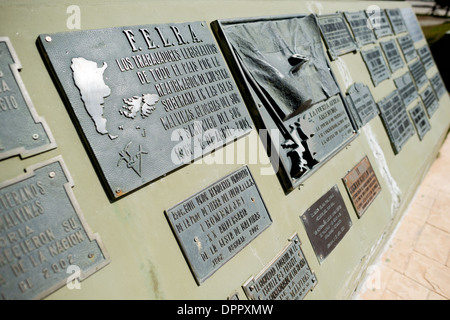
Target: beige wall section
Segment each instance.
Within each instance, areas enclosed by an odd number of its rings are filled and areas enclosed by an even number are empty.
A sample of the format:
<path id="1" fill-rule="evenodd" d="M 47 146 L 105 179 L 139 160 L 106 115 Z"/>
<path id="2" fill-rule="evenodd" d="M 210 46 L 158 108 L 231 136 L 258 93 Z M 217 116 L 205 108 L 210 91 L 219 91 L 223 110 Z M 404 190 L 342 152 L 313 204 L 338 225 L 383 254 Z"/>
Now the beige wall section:
<path id="1" fill-rule="evenodd" d="M 109 201 L 77 132 L 40 56 L 35 43 L 39 34 L 69 31 L 66 25 L 69 16 L 66 12 L 68 5 L 77 4 L 81 10 L 81 30 L 131 25 L 197 21 L 209 22 L 219 19 L 287 14 L 330 13 L 344 9 L 355 11 L 374 4 L 383 8 L 408 6 L 406 2 L 237 1 L 29 1 L 7 0 L 0 3 L 0 35 L 9 37 L 22 63 L 21 76 L 39 115 L 46 119 L 58 144 L 57 149 L 24 160 L 14 157 L 0 162 L 0 181 L 10 179 L 22 173 L 25 167 L 62 154 L 75 183 L 73 190 L 90 228 L 99 234 L 110 256 L 111 263 L 82 282 L 80 290 L 70 290 L 64 287 L 50 295 L 48 299 L 224 299 L 237 290 L 241 299 L 247 299 L 241 287 L 248 278 L 256 274 L 280 252 L 292 234 L 298 233 L 302 243 L 302 249 L 319 283 L 305 299 L 338 299 L 351 297 L 364 269 L 368 266 L 413 197 L 418 185 L 434 159 L 449 126 L 450 118 L 450 102 L 448 94 L 441 98 L 439 107 L 431 120 L 432 129 L 421 142 L 416 135 L 410 138 L 399 154 L 395 156 L 379 116 L 361 129 L 357 138 L 305 181 L 304 186 L 285 195 L 254 130 L 251 135 L 221 150 L 227 154 L 239 146 L 246 148 L 246 160 L 261 192 L 273 221 L 272 225 L 201 285 L 197 286 L 164 214 L 165 210 L 242 166 L 242 164 L 191 164 L 113 203 Z M 336 183 L 346 203 L 353 225 L 342 241 L 320 266 L 318 262 L 299 216 L 314 202 Z M 383 190 L 360 220 L 356 215 L 341 179 L 365 154 L 369 157 Z M 352 81 L 363 82 L 371 88 L 376 102 L 396 88 L 391 78 L 374 88 L 360 54 L 351 53 L 330 64 L 344 93 Z M 259 163 L 254 163 L 248 150 L 256 150 L 260 149 Z M 221 159 L 218 152 L 207 157 L 203 162 Z M 407 68 L 401 68 L 392 77 L 402 75 Z M 434 67 L 427 72 L 429 77 L 438 70 Z M 416 47 L 426 44 L 424 39 Z"/>

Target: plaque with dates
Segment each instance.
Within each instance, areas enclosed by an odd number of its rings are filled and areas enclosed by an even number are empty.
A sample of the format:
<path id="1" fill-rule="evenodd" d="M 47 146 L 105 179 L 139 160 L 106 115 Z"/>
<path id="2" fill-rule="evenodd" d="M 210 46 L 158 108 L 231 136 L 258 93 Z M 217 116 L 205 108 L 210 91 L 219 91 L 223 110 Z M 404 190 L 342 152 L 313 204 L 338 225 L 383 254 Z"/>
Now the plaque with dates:
<path id="1" fill-rule="evenodd" d="M 421 94 L 421 97 L 429 117 L 431 118 L 439 106 L 439 103 L 434 91 L 433 90 L 429 84 Z"/>
<path id="2" fill-rule="evenodd" d="M 351 33 L 346 24 L 342 13 L 337 13 L 335 14 L 325 15 L 321 15 L 317 16 L 317 21 L 326 44 L 331 58 L 334 60 L 341 55 L 351 52 L 356 51 L 357 49 L 356 43 L 355 43 Z"/>
<path id="3" fill-rule="evenodd" d="M 319 263 L 322 263 L 338 244 L 353 225 L 341 194 L 336 184 L 302 214 L 301 218 Z"/>
<path id="4" fill-rule="evenodd" d="M 173 171 L 250 132 L 252 123 L 237 87 L 206 23 L 202 22 L 190 23 L 131 26 L 43 35 L 39 37 L 40 48 L 67 102 L 69 111 L 85 139 L 88 151 L 94 154 L 93 158 L 113 200 Z"/>
<path id="5" fill-rule="evenodd" d="M 376 103 L 373 98 L 372 94 L 368 86 L 367 86 L 362 83 L 354 83 L 348 90 L 347 100 L 354 119 L 356 123 L 359 128 L 363 126 L 379 114 L 379 112 Z"/>
<path id="6" fill-rule="evenodd" d="M 378 10 L 374 11 L 366 11 L 367 14 L 374 31 L 375 34 L 378 39 L 384 37 L 388 36 L 393 35 L 393 32 L 391 27 L 387 16 L 384 10 L 380 10 L 378 7 Z"/>
<path id="7" fill-rule="evenodd" d="M 406 72 L 405 74 L 398 78 L 394 79 L 395 84 L 403 100 L 406 107 L 408 107 L 411 102 L 418 98 L 418 93 L 415 85 L 411 76 L 410 72 Z"/>
<path id="8" fill-rule="evenodd" d="M 250 300 L 302 300 L 310 290 L 311 292 L 317 283 L 317 279 L 315 275 L 311 270 L 301 249 L 301 243 L 297 233 L 290 238 L 287 246 L 255 277 L 251 277 L 243 286 L 244 291 Z"/>
<path id="9" fill-rule="evenodd" d="M 406 34 L 406 35 L 398 37 L 397 40 L 400 46 L 404 56 L 407 63 L 411 61 L 415 58 L 417 57 L 416 49 L 415 49 L 413 40 L 409 34 Z"/>
<path id="10" fill-rule="evenodd" d="M 22 158 L 24 158 L 56 148 L 56 144 L 49 128 L 45 120 L 38 115 L 24 84 L 21 79 L 19 71 L 22 67 L 10 40 L 8 37 L 0 37 L 0 128 L 0 160 L 18 155 Z"/>
<path id="11" fill-rule="evenodd" d="M 381 187 L 373 169 L 367 156 L 366 156 L 350 171 L 347 174 L 343 179 L 345 185 L 352 201 L 354 207 L 359 218 L 363 215 L 370 205 L 381 191 Z"/>
<path id="12" fill-rule="evenodd" d="M 199 286 L 204 281 L 266 229 L 272 222 L 263 200 L 248 167 L 243 167 L 166 211 L 167 218 L 193 274 Z"/>
<path id="13" fill-rule="evenodd" d="M 434 66 L 434 61 L 430 50 L 428 45 L 426 44 L 421 47 L 422 48 L 417 49 L 417 51 L 422 62 L 424 66 L 427 71 L 433 66 Z"/>
<path id="14" fill-rule="evenodd" d="M 361 50 L 361 54 L 365 62 L 368 69 L 373 83 L 375 87 L 380 83 L 385 80 L 389 78 L 391 74 L 389 69 L 384 58 L 381 50 L 379 46 L 374 47 L 374 48 L 366 50 Z"/>
<path id="15" fill-rule="evenodd" d="M 61 156 L 42 163 L 37 164 L 27 169 L 26 174 L 0 184 L 0 297 L 4 299 L 23 300 L 44 298 L 56 290 L 64 286 L 73 287 L 82 285 L 81 281 L 109 263 L 109 259 L 97 234 L 92 234 L 82 214 L 71 189 L 74 185 Z"/>
<path id="16" fill-rule="evenodd" d="M 431 128 L 430 122 L 429 121 L 424 110 L 423 104 L 419 101 L 416 106 L 409 110 L 409 113 L 413 122 L 417 132 L 420 140 L 422 140 L 425 135 Z"/>
<path id="17" fill-rule="evenodd" d="M 392 73 L 401 68 L 404 67 L 404 63 L 399 50 L 396 43 L 394 39 L 392 39 L 388 41 L 381 42 L 381 46 L 384 52 L 386 59 L 387 60 L 390 67 Z"/>
<path id="18" fill-rule="evenodd" d="M 349 24 L 354 36 L 354 38 L 358 46 L 361 47 L 367 44 L 376 43 L 376 38 L 372 30 L 369 26 L 367 15 L 364 11 L 359 11 L 355 12 L 343 12 Z"/>
<path id="19" fill-rule="evenodd" d="M 412 75 L 416 85 L 418 91 L 419 90 L 420 91 L 424 85 L 428 84 L 428 80 L 425 69 L 420 59 L 416 59 L 415 61 L 410 64 L 409 65 L 409 69 Z"/>
<path id="20" fill-rule="evenodd" d="M 394 33 L 397 34 L 402 33 L 407 31 L 406 25 L 404 21 L 403 16 L 400 9 L 396 8 L 397 9 L 386 9 L 386 12 L 388 16 L 392 26 Z"/>
<path id="21" fill-rule="evenodd" d="M 432 85 L 438 99 L 439 100 L 447 91 L 447 90 L 443 81 L 439 73 L 437 73 L 429 79 Z"/>

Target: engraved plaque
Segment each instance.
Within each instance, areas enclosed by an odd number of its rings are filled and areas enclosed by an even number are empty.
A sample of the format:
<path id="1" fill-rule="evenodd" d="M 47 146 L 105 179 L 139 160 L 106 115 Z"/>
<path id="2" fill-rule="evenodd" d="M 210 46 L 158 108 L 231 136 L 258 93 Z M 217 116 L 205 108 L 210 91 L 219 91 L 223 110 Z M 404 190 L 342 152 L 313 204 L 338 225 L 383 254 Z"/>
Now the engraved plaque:
<path id="1" fill-rule="evenodd" d="M 366 155 L 343 179 L 343 180 L 358 216 L 360 218 L 381 191 L 381 187 L 373 169 L 367 156 Z"/>
<path id="2" fill-rule="evenodd" d="M 419 101 L 416 106 L 409 110 L 409 113 L 411 117 L 417 132 L 420 140 L 422 140 L 425 135 L 431 128 L 431 126 L 425 113 L 423 105 L 421 101 Z"/>
<path id="3" fill-rule="evenodd" d="M 300 216 L 319 262 L 321 264 L 343 238 L 352 225 L 350 217 L 341 194 L 336 185 L 321 197 Z"/>
<path id="4" fill-rule="evenodd" d="M 394 79 L 395 84 L 400 93 L 406 107 L 408 107 L 411 102 L 418 98 L 418 93 L 415 85 L 411 76 L 410 72 L 406 72 L 405 74 L 398 78 Z"/>
<path id="5" fill-rule="evenodd" d="M 428 83 L 428 79 L 426 75 L 426 72 L 420 59 L 416 59 L 415 61 L 410 64 L 409 63 L 409 68 L 415 82 L 418 91 L 419 90 L 420 91 L 422 87 Z"/>
<path id="6" fill-rule="evenodd" d="M 429 84 L 421 94 L 421 97 L 424 105 L 427 111 L 427 112 L 430 119 L 437 109 L 439 105 L 439 103 L 435 94 L 433 90 Z"/>
<path id="7" fill-rule="evenodd" d="M 401 8 L 401 13 L 403 17 L 407 30 L 410 35 L 412 39 L 415 43 L 425 38 L 423 34 L 422 29 L 412 8 Z"/>
<path id="8" fill-rule="evenodd" d="M 234 81 L 207 25 L 201 22 L 178 24 L 147 25 L 71 32 L 40 36 L 39 40 L 45 56 L 69 103 L 68 109 L 72 112 L 87 141 L 88 150 L 93 153 L 95 162 L 100 168 L 100 174 L 107 184 L 111 198 L 117 198 L 178 168 L 251 131 L 251 120 Z"/>
<path id="9" fill-rule="evenodd" d="M 374 100 L 371 92 L 368 86 L 367 86 L 362 83 L 355 83 L 348 89 L 348 93 L 347 100 L 349 105 L 356 123 L 359 128 L 363 126 L 379 114 L 377 106 Z"/>
<path id="10" fill-rule="evenodd" d="M 382 52 L 379 46 L 377 46 L 369 50 L 361 51 L 361 54 L 366 64 L 370 74 L 374 86 L 376 86 L 383 81 L 389 78 L 391 74 L 383 56 Z"/>
<path id="11" fill-rule="evenodd" d="M 430 81 L 437 96 L 438 100 L 447 92 L 447 90 L 443 81 L 438 71 L 435 75 L 430 78 Z"/>
<path id="12" fill-rule="evenodd" d="M 0 37 L 0 128 L 0 160 L 17 155 L 24 158 L 55 148 L 56 144 L 51 132 L 44 119 L 39 117 L 19 74 L 19 70 L 22 68 L 17 55 L 8 37 Z"/>
<path id="13" fill-rule="evenodd" d="M 367 44 L 372 43 L 376 43 L 376 39 L 371 27 L 370 23 L 368 23 L 368 19 L 366 13 L 363 11 L 356 12 L 343 12 L 349 24 L 354 36 L 354 38 L 358 46 L 361 47 Z"/>
<path id="14" fill-rule="evenodd" d="M 417 49 L 417 51 L 424 66 L 426 70 L 428 70 L 434 65 L 434 61 L 428 45 L 426 44 L 421 47 L 422 48 Z"/>
<path id="15" fill-rule="evenodd" d="M 355 43 L 351 33 L 346 24 L 342 13 L 334 13 L 336 14 L 325 15 L 321 15 L 317 17 L 318 24 L 328 49 L 331 58 L 334 60 L 341 55 L 357 50 L 356 43 Z"/>
<path id="16" fill-rule="evenodd" d="M 72 281 L 78 278 L 81 281 L 109 263 L 109 259 L 97 234 L 92 234 L 82 214 L 71 189 L 74 184 L 61 157 L 58 157 L 33 166 L 27 169 L 26 174 L 0 184 L 0 296 L 4 299 L 41 299 L 67 284 L 69 286 L 78 284 Z M 76 276 L 68 276 L 74 272 Z"/>
<path id="17" fill-rule="evenodd" d="M 380 110 L 381 117 L 385 126 L 395 154 L 398 154 L 403 146 L 410 137 L 414 135 L 414 130 L 402 99 L 397 89 L 377 103 Z"/>
<path id="18" fill-rule="evenodd" d="M 377 38 L 380 38 L 388 36 L 393 34 L 388 18 L 384 10 L 382 10 L 378 9 L 378 10 L 374 12 L 370 12 L 366 11 L 375 34 Z"/>
<path id="19" fill-rule="evenodd" d="M 404 67 L 404 63 L 394 39 L 390 39 L 392 40 L 381 42 L 381 46 L 383 50 L 389 65 L 392 73 L 401 68 Z"/>
<path id="20" fill-rule="evenodd" d="M 395 8 L 397 9 L 386 9 L 386 12 L 388 16 L 395 34 L 400 34 L 398 33 L 406 32 L 407 30 L 403 17 L 399 8 Z"/>
<path id="21" fill-rule="evenodd" d="M 249 169 L 245 166 L 213 184 L 166 211 L 166 215 L 187 261 L 196 280 L 199 285 L 203 282 L 268 227 L 272 221 Z"/>
<path id="22" fill-rule="evenodd" d="M 297 233 L 290 238 L 287 246 L 256 276 L 249 279 L 243 286 L 244 291 L 250 300 L 302 300 L 310 290 L 314 288 L 317 283 L 317 279 L 315 275 L 311 270 L 301 249 L 301 243 Z"/>
<path id="23" fill-rule="evenodd" d="M 414 44 L 410 35 L 406 33 L 406 35 L 396 38 L 400 46 L 404 56 L 407 63 L 417 57 L 416 48 L 415 50 Z"/>

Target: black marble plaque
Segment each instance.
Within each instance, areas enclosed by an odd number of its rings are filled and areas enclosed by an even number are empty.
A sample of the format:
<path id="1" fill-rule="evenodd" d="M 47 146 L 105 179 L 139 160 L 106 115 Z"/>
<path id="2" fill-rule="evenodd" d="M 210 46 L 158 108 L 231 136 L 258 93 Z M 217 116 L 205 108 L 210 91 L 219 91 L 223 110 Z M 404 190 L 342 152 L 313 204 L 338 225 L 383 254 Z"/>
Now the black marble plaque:
<path id="1" fill-rule="evenodd" d="M 391 74 L 389 69 L 384 58 L 380 47 L 376 45 L 373 49 L 363 50 L 362 49 L 361 54 L 365 62 L 372 80 L 374 86 L 376 86 L 383 81 L 389 78 Z"/>
<path id="2" fill-rule="evenodd" d="M 394 8 L 396 9 L 386 9 L 386 12 L 388 16 L 395 34 L 397 34 L 408 31 L 407 30 L 406 25 L 404 21 L 403 16 L 400 9 L 398 8 Z"/>
<path id="3" fill-rule="evenodd" d="M 439 102 L 435 94 L 435 93 L 429 84 L 421 94 L 421 97 L 429 118 L 431 118 L 439 106 Z"/>
<path id="4" fill-rule="evenodd" d="M 8 37 L 0 37 L 0 145 L 0 160 L 18 155 L 22 158 L 25 158 L 55 148 L 56 144 L 49 128 L 45 120 L 38 115 L 24 84 L 21 79 L 19 71 L 22 67 L 10 40 Z"/>
<path id="5" fill-rule="evenodd" d="M 392 73 L 396 72 L 395 71 L 404 67 L 404 63 L 399 50 L 396 43 L 394 39 L 390 39 L 392 40 L 385 41 L 380 43 L 385 55 L 386 59 L 387 60 Z"/>
<path id="6" fill-rule="evenodd" d="M 317 279 L 315 275 L 311 270 L 305 257 L 301 249 L 301 243 L 298 235 L 294 235 L 289 239 L 289 243 L 258 275 L 249 279 L 243 286 L 244 291 L 250 300 L 302 300 L 310 290 L 311 292 L 317 283 Z"/>
<path id="7" fill-rule="evenodd" d="M 319 263 L 322 263 L 338 244 L 353 225 L 341 194 L 336 184 L 301 215 L 301 219 L 304 225 L 310 241 L 312 245 Z"/>
<path id="8" fill-rule="evenodd" d="M 447 91 L 447 90 L 443 81 L 438 71 L 435 75 L 430 78 L 430 81 L 432 85 L 438 99 L 439 100 Z"/>
<path id="9" fill-rule="evenodd" d="M 225 177 L 166 211 L 166 215 L 186 259 L 196 280 L 199 285 L 209 277 L 260 234 L 270 225 L 272 221 L 249 169 L 245 166 Z"/>
<path id="10" fill-rule="evenodd" d="M 0 296 L 3 299 L 22 300 L 43 298 L 65 285 L 70 289 L 83 289 L 81 281 L 107 265 L 110 261 L 97 234 L 92 234 L 82 214 L 71 189 L 74 184 L 61 157 L 59 157 L 34 165 L 26 169 L 26 174 L 0 184 Z"/>
<path id="11" fill-rule="evenodd" d="M 361 47 L 367 44 L 376 43 L 376 38 L 373 32 L 372 27 L 368 21 L 367 14 L 363 11 L 359 11 L 355 12 L 343 12 L 349 24 L 354 36 L 354 38 L 358 46 Z"/>
<path id="12" fill-rule="evenodd" d="M 422 140 L 425 135 L 431 128 L 430 122 L 429 121 L 426 115 L 423 105 L 421 101 L 419 101 L 416 106 L 409 110 L 409 113 L 416 129 L 419 139 Z"/>
<path id="13" fill-rule="evenodd" d="M 395 84 L 400 93 L 406 107 L 408 107 L 411 102 L 418 98 L 418 93 L 415 85 L 411 76 L 410 72 L 406 72 L 406 73 L 401 76 L 401 77 L 394 79 Z"/>
<path id="14" fill-rule="evenodd" d="M 417 49 L 417 51 L 424 66 L 426 70 L 429 70 L 433 65 L 434 67 L 434 61 L 430 50 L 428 44 L 426 44 L 421 47 L 422 48 Z"/>
<path id="15" fill-rule="evenodd" d="M 370 90 L 367 86 L 362 83 L 354 83 L 348 90 L 347 94 L 347 99 L 349 107 L 353 115 L 354 120 L 359 128 L 363 126 L 379 114 L 378 108 Z"/>
<path id="16" fill-rule="evenodd" d="M 251 120 L 235 83 L 206 23 L 202 22 L 193 23 L 146 25 L 40 35 L 39 42 L 45 59 L 48 64 L 68 103 L 68 108 L 87 142 L 88 150 L 92 152 L 112 198 L 119 197 L 205 155 L 229 142 L 251 131 Z"/>
<path id="17" fill-rule="evenodd" d="M 378 39 L 384 37 L 388 36 L 393 35 L 393 32 L 387 16 L 384 10 L 380 9 L 381 8 L 376 8 L 376 6 L 369 6 L 370 9 L 366 11 L 375 34 Z"/>
<path id="18" fill-rule="evenodd" d="M 424 85 L 428 84 L 428 80 L 425 69 L 420 59 L 416 59 L 415 61 L 410 64 L 409 65 L 409 69 L 415 82 L 418 91 L 420 91 Z"/>
<path id="19" fill-rule="evenodd" d="M 409 33 L 404 35 L 397 38 L 397 40 L 399 44 L 404 56 L 407 63 L 411 61 L 418 56 L 415 48 L 414 43 Z"/>

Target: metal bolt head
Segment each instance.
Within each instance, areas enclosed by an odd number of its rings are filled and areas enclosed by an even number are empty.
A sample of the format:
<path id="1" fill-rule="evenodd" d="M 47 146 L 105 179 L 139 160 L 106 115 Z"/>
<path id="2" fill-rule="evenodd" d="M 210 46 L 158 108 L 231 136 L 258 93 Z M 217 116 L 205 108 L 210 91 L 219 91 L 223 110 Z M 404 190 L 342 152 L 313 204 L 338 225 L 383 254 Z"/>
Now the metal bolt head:
<path id="1" fill-rule="evenodd" d="M 52 178 L 54 178 L 56 175 L 56 173 L 52 171 L 52 172 L 49 173 L 49 177 Z"/>
<path id="2" fill-rule="evenodd" d="M 49 36 L 46 36 L 45 38 L 46 42 L 51 42 L 52 40 L 53 39 Z"/>
<path id="3" fill-rule="evenodd" d="M 39 134 L 36 133 L 32 135 L 33 140 L 38 140 L 39 138 Z"/>

